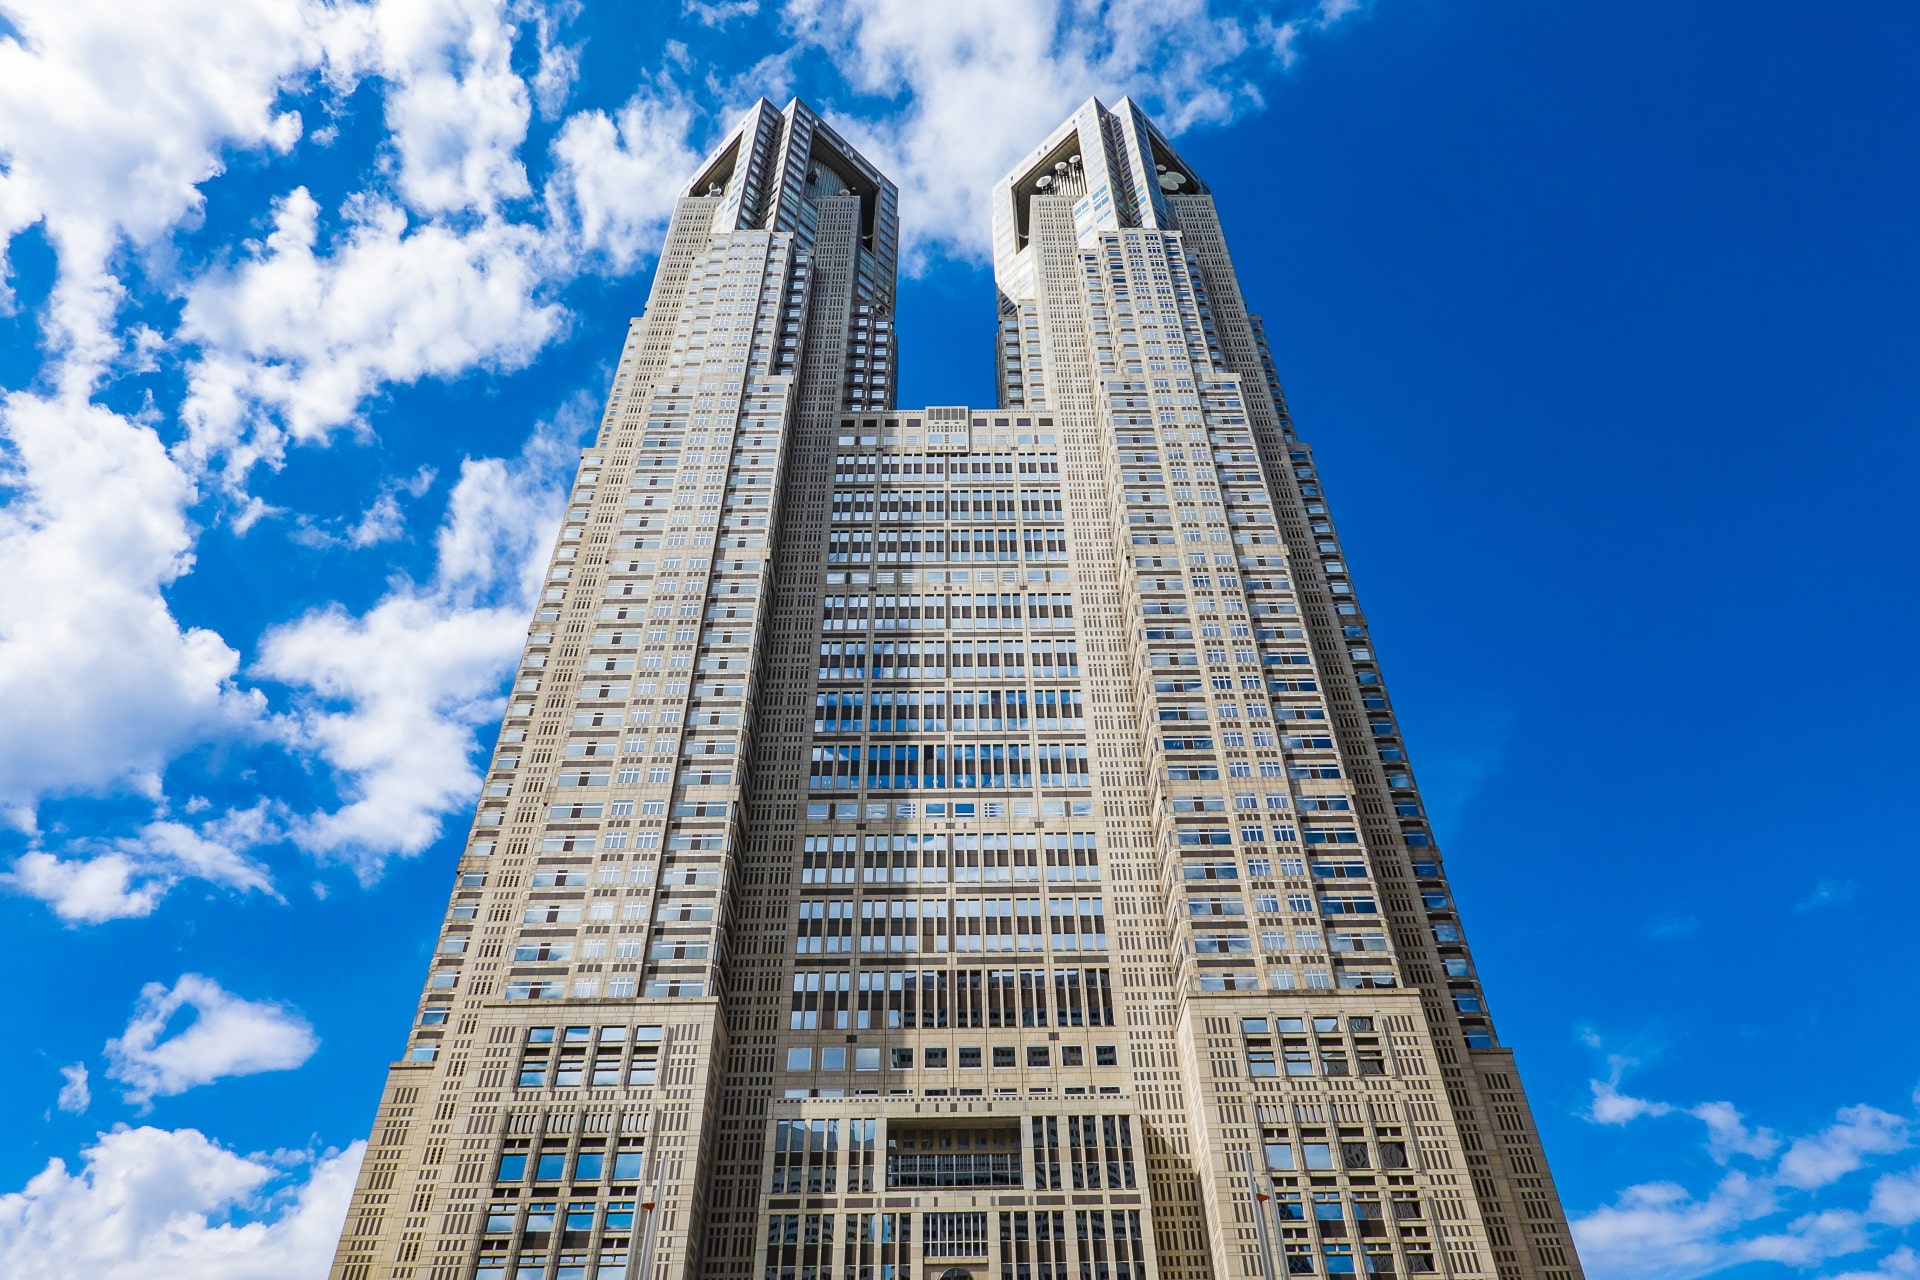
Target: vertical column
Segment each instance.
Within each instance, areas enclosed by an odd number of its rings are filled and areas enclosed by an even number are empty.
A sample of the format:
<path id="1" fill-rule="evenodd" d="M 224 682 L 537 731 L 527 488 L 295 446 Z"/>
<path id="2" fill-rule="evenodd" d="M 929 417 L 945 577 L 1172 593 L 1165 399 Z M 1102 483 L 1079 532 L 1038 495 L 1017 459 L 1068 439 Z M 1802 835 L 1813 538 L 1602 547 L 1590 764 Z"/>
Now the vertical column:
<path id="1" fill-rule="evenodd" d="M 1115 544 L 1103 427 L 1096 406 L 1082 290 L 1080 255 L 1070 200 L 1037 195 L 1029 212 L 1041 341 L 1051 404 L 1063 446 L 1062 481 L 1086 682 L 1088 735 L 1101 844 L 1109 861 L 1118 973 L 1117 998 L 1141 1117 L 1160 1274 L 1170 1280 L 1197 1279 L 1209 1273 L 1205 1223 L 1193 1174 L 1190 1130 L 1173 1036 L 1179 998 L 1167 922 L 1158 887 L 1160 876 L 1145 767 L 1147 757 L 1133 687 L 1138 675 L 1120 581 L 1121 549 Z"/>
<path id="2" fill-rule="evenodd" d="M 726 1063 L 728 1098 L 717 1111 L 707 1275 L 747 1278 L 754 1256 L 764 1138 L 773 1086 L 777 1035 L 784 1004 L 801 810 L 806 784 L 805 742 L 809 739 L 833 444 L 842 406 L 843 373 L 859 243 L 859 199 L 850 195 L 824 200 L 814 236 L 811 304 L 804 336 L 792 430 L 784 461 L 785 485 L 757 684 L 761 694 L 747 801 L 746 849 L 735 904 L 735 924 L 726 982 L 732 1043 Z"/>

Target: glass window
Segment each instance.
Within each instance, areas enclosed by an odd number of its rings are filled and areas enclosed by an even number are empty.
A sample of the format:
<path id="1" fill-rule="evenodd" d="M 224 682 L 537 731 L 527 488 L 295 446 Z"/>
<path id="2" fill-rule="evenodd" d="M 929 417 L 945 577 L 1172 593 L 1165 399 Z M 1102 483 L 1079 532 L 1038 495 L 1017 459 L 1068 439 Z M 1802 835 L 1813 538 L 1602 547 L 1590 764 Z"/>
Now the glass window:
<path id="1" fill-rule="evenodd" d="M 563 1179 L 566 1159 L 564 1152 L 542 1152 L 538 1159 L 535 1180 L 542 1182 L 554 1182 Z"/>
<path id="2" fill-rule="evenodd" d="M 1331 1145 L 1323 1142 L 1317 1143 L 1309 1142 L 1304 1144 L 1305 1167 L 1310 1170 L 1331 1170 L 1335 1168 Z"/>
<path id="3" fill-rule="evenodd" d="M 517 1182 L 525 1179 L 528 1157 L 525 1153 L 509 1153 L 501 1156 L 496 1177 L 496 1182 Z"/>
<path id="4" fill-rule="evenodd" d="M 597 1181 L 603 1176 L 606 1157 L 604 1151 L 583 1151 L 576 1158 L 574 1176 L 574 1181 Z"/>

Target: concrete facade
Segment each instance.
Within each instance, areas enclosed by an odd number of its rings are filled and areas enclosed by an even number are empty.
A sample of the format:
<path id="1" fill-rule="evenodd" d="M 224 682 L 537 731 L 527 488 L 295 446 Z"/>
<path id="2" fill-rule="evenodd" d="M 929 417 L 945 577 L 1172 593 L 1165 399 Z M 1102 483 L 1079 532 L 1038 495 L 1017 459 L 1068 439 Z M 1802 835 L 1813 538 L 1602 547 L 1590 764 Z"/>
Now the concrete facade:
<path id="1" fill-rule="evenodd" d="M 842 1280 L 1129 1280 L 1360 1274 L 1574 1280 L 1581 1272 L 1510 1054 L 1497 1040 L 1309 447 L 1296 436 L 1258 318 L 1247 311 L 1207 185 L 1133 104 L 1086 103 L 995 188 L 998 408 L 895 406 L 892 319 L 898 217 L 894 186 L 803 104 L 757 104 L 688 185 L 670 225 L 645 313 L 632 323 L 595 444 L 585 451 L 405 1055 L 393 1066 L 332 1273 L 336 1280 Z"/>

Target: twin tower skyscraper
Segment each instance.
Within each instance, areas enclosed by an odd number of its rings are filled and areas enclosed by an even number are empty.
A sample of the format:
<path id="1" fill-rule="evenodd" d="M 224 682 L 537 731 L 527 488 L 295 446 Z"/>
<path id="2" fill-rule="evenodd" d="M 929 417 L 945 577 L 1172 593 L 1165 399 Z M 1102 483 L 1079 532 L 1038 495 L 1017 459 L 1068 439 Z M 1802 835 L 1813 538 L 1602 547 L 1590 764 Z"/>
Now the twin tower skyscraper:
<path id="1" fill-rule="evenodd" d="M 749 110 L 677 200 L 644 314 L 632 321 L 595 442 L 584 452 L 403 1058 L 392 1067 L 331 1274 L 338 1280 L 1184 1280 L 1356 1274 L 1570 1280 L 1581 1272 L 1511 1056 L 1498 1040 L 1310 447 L 1296 436 L 1259 320 L 1246 310 L 1208 185 L 1133 104 L 1087 101 L 994 189 L 998 407 L 896 405 L 896 188 L 805 105 Z"/>

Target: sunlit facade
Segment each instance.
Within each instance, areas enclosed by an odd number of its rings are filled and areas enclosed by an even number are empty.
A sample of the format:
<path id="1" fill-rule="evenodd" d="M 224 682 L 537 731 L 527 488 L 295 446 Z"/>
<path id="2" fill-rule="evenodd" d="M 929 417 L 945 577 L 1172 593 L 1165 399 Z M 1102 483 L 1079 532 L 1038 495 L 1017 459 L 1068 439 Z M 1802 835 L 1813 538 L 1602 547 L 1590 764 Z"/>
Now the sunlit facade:
<path id="1" fill-rule="evenodd" d="M 393 1066 L 332 1275 L 450 1280 L 1131 1280 L 1372 1274 L 1572 1280 L 1580 1271 L 1511 1056 L 1498 1042 L 1309 447 L 1296 436 L 1258 319 L 1245 309 L 1208 186 L 1133 104 L 1088 102 L 994 190 L 999 407 L 896 407 L 892 310 L 898 225 L 894 186 L 803 104 L 757 104 L 686 187 L 571 497 L 404 1059 Z"/>

